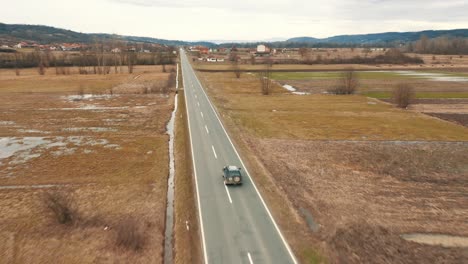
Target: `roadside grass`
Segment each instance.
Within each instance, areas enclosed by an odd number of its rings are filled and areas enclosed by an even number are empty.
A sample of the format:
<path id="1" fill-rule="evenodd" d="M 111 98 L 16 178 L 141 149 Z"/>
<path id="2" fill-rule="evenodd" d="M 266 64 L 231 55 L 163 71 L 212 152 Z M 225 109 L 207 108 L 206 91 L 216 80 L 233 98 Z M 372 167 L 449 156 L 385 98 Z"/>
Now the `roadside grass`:
<path id="1" fill-rule="evenodd" d="M 416 92 L 415 94 L 415 98 L 418 99 L 463 99 L 468 98 L 468 92 Z M 393 96 L 391 92 L 383 91 L 366 91 L 368 92 L 363 92 L 362 95 L 378 99 L 389 99 Z"/>
<path id="2" fill-rule="evenodd" d="M 401 110 L 380 102 L 372 100 L 360 95 L 342 96 L 328 95 L 317 95 L 299 96 L 287 94 L 279 91 L 267 96 L 261 95 L 257 87 L 256 79 L 248 76 L 236 80 L 226 73 L 202 73 L 209 88 L 219 106 L 228 116 L 230 120 L 250 133 L 260 138 L 279 138 L 325 140 L 439 140 L 446 141 L 468 140 L 467 128 L 444 122 L 418 113 Z"/>
<path id="3" fill-rule="evenodd" d="M 188 132 L 184 92 L 179 91 L 178 100 L 178 110 L 176 115 L 175 132 L 175 180 L 175 201 L 174 205 L 175 209 L 174 226 L 174 263 L 179 264 L 191 263 L 196 264 L 201 263 L 201 249 L 198 225 L 197 209 L 194 184 L 194 180 L 192 174 L 192 168 L 189 137 Z"/>
<path id="4" fill-rule="evenodd" d="M 307 264 L 321 264 L 328 263 L 328 262 L 325 257 L 315 250 L 313 249 L 306 249 L 303 254 Z"/>

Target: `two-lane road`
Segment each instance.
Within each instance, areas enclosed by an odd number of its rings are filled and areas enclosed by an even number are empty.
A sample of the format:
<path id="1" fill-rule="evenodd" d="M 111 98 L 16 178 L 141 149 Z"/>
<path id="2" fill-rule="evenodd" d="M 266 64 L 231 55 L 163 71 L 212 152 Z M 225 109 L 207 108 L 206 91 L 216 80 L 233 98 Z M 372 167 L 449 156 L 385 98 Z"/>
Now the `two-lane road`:
<path id="1" fill-rule="evenodd" d="M 282 264 L 297 263 L 287 243 L 281 233 L 264 201 L 242 162 L 236 150 L 224 128 L 214 108 L 192 69 L 183 50 L 181 50 L 181 62 L 186 101 L 193 161 L 196 183 L 197 199 L 205 263 L 224 263 L 241 264 L 278 263 Z M 242 186 L 234 187 L 227 187 L 223 185 L 222 168 L 227 165 L 235 165 L 241 167 L 244 177 Z"/>

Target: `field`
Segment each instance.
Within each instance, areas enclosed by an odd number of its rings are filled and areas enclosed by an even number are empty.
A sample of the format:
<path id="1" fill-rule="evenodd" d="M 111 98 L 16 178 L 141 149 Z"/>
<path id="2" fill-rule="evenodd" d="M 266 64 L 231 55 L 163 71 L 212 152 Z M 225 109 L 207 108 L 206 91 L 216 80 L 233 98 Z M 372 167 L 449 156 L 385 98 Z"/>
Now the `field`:
<path id="1" fill-rule="evenodd" d="M 414 90 L 414 97 L 413 104 L 408 108 L 417 111 L 466 126 L 468 117 L 467 111 L 468 107 L 467 101 L 468 95 L 468 89 L 466 85 L 468 82 L 468 76 L 466 72 L 420 71 L 385 71 L 379 72 L 373 71 L 356 72 L 359 84 L 357 93 L 373 98 L 380 99 L 387 102 L 391 102 L 392 90 L 402 83 L 409 84 Z M 280 85 L 289 85 L 297 89 L 298 92 L 317 94 L 326 93 L 334 88 L 338 84 L 341 72 L 296 72 L 278 73 L 274 72 L 271 77 Z"/>
<path id="2" fill-rule="evenodd" d="M 23 70 L 18 78 L 11 70 L 0 70 L 0 209 L 0 258 L 7 263 L 106 263 L 127 262 L 138 263 L 161 262 L 163 255 L 164 228 L 168 167 L 168 138 L 165 127 L 174 105 L 173 96 L 165 86 L 170 73 L 163 73 L 160 66 L 136 67 L 134 74 L 89 75 L 56 75 L 51 71 L 42 77 L 33 69 Z"/>
<path id="3" fill-rule="evenodd" d="M 275 82 L 271 94 L 266 96 L 260 94 L 260 84 L 255 74 L 242 74 L 238 80 L 233 73 L 218 73 L 198 72 L 201 79 L 218 108 L 224 121 L 253 173 L 287 238 L 303 263 L 337 262 L 342 263 L 424 263 L 432 262 L 463 263 L 468 259 L 466 252 L 461 246 L 467 244 L 468 230 L 463 223 L 468 215 L 466 203 L 468 169 L 465 164 L 468 157 L 468 128 L 448 122 L 411 110 L 400 110 L 387 103 L 361 95 L 340 96 L 323 94 L 293 95 L 281 87 L 279 79 Z M 423 243 L 416 243 L 403 239 L 410 236 L 422 237 Z M 447 235 L 450 244 L 441 245 L 441 235 Z M 372 80 L 388 80 L 380 76 Z"/>

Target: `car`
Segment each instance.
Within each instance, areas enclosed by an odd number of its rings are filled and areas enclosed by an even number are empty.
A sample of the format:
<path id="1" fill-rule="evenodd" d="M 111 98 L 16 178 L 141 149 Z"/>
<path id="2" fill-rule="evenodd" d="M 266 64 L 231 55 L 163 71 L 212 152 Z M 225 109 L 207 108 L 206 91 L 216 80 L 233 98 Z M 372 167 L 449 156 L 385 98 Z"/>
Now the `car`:
<path id="1" fill-rule="evenodd" d="M 227 185 L 241 185 L 242 183 L 242 175 L 240 171 L 242 169 L 236 166 L 228 165 L 230 166 L 226 166 L 223 168 L 223 172 L 224 184 Z"/>

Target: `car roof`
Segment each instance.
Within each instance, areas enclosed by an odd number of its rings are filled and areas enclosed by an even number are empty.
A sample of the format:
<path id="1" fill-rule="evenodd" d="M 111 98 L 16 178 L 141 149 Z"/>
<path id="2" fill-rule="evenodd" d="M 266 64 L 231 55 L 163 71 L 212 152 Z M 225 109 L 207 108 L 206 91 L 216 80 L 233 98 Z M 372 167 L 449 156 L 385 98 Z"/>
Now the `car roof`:
<path id="1" fill-rule="evenodd" d="M 230 165 L 231 166 L 227 166 L 227 169 L 231 171 L 235 171 L 240 169 L 236 166 Z"/>

